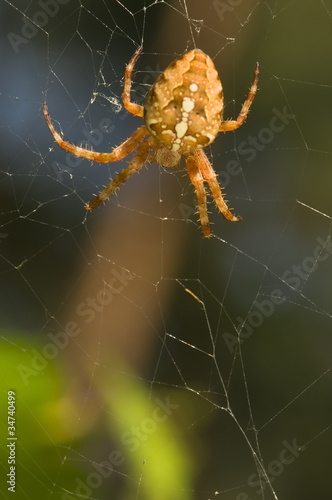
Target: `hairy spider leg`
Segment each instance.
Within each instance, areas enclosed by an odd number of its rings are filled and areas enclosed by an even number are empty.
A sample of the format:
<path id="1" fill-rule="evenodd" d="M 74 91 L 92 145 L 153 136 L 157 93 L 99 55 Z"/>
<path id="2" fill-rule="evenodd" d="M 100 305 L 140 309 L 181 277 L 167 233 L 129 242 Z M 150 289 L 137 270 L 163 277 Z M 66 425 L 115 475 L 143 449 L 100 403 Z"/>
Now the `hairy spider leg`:
<path id="1" fill-rule="evenodd" d="M 194 187 L 197 200 L 199 214 L 203 235 L 208 238 L 211 234 L 211 231 L 208 216 L 206 196 L 206 192 L 204 186 L 204 180 L 195 158 L 192 153 L 187 154 L 189 155 L 185 155 L 187 172 Z"/>
<path id="2" fill-rule="evenodd" d="M 132 175 L 140 170 L 147 160 L 149 153 L 150 149 L 156 146 L 156 143 L 154 139 L 150 137 L 139 146 L 134 156 L 126 168 L 116 175 L 116 176 L 109 185 L 96 196 L 88 204 L 84 205 L 86 210 L 90 211 L 96 208 L 103 202 L 123 183 Z"/>
<path id="3" fill-rule="evenodd" d="M 255 67 L 254 78 L 253 82 L 247 97 L 237 118 L 237 120 L 230 120 L 222 121 L 220 125 L 220 131 L 224 132 L 228 131 L 232 131 L 238 128 L 243 124 L 246 119 L 251 105 L 254 99 L 255 95 L 257 91 L 257 87 L 259 72 L 259 63 L 257 62 Z"/>
<path id="4" fill-rule="evenodd" d="M 132 135 L 132 136 L 125 141 L 111 152 L 107 153 L 98 152 L 79 147 L 63 140 L 59 133 L 54 128 L 49 116 L 46 104 L 44 104 L 43 109 L 46 120 L 55 140 L 61 148 L 77 156 L 92 160 L 99 163 L 106 163 L 118 161 L 130 154 L 142 141 L 149 133 L 145 126 L 138 128 Z"/>
<path id="5" fill-rule="evenodd" d="M 232 213 L 228 207 L 226 202 L 223 198 L 221 190 L 217 180 L 217 176 L 208 159 L 205 153 L 202 149 L 198 149 L 194 151 L 194 157 L 197 164 L 205 180 L 209 185 L 211 193 L 219 210 L 226 219 L 234 222 L 241 221 L 243 217 L 237 217 Z"/>
<path id="6" fill-rule="evenodd" d="M 132 76 L 133 69 L 136 61 L 142 51 L 142 47 L 139 47 L 136 51 L 128 65 L 126 67 L 124 82 L 124 88 L 122 96 L 123 103 L 125 108 L 131 113 L 142 118 L 144 114 L 144 108 L 140 105 L 131 101 L 130 94 L 131 90 Z"/>

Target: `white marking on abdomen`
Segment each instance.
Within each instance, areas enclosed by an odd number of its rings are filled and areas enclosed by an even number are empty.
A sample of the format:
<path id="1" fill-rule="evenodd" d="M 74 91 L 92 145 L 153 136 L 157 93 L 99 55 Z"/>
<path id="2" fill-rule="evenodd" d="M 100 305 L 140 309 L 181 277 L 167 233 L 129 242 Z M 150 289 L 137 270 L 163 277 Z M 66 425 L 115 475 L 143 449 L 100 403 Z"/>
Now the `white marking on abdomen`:
<path id="1" fill-rule="evenodd" d="M 196 103 L 188 97 L 184 97 L 182 101 L 181 109 L 182 109 L 181 117 L 181 121 L 175 125 L 176 138 L 173 143 L 172 148 L 173 152 L 179 150 L 182 142 L 182 139 L 185 135 L 188 129 L 188 122 L 189 112 L 193 110 Z M 196 84 L 191 84 L 194 85 Z"/>

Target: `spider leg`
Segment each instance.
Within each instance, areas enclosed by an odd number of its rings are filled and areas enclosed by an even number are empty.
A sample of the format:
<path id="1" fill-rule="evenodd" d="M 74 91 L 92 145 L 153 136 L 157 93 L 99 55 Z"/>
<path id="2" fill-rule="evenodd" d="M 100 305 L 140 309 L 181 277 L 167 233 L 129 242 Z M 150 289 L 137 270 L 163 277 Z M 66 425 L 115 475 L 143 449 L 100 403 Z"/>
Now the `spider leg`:
<path id="1" fill-rule="evenodd" d="M 210 226 L 208 216 L 206 196 L 206 192 L 204 186 L 204 180 L 195 158 L 193 154 L 189 154 L 186 158 L 186 166 L 188 174 L 193 185 L 194 186 L 197 200 L 200 219 L 202 229 L 204 237 L 209 237 L 211 234 Z"/>
<path id="2" fill-rule="evenodd" d="M 132 78 L 132 73 L 134 65 L 142 50 L 141 45 L 136 51 L 126 68 L 125 74 L 124 85 L 124 90 L 122 96 L 123 103 L 125 108 L 131 113 L 142 118 L 144 113 L 144 107 L 136 103 L 131 102 L 130 97 L 131 86 Z"/>
<path id="3" fill-rule="evenodd" d="M 87 204 L 85 205 L 85 209 L 90 211 L 96 208 L 103 202 L 123 183 L 132 175 L 140 170 L 147 160 L 150 149 L 155 146 L 155 142 L 153 138 L 149 138 L 139 146 L 134 156 L 128 165 L 124 170 L 117 174 L 110 184 L 96 196 Z"/>
<path id="4" fill-rule="evenodd" d="M 242 107 L 241 111 L 236 120 L 232 120 L 222 121 L 220 127 L 219 131 L 225 132 L 234 130 L 238 128 L 243 124 L 246 119 L 251 105 L 255 96 L 257 89 L 258 78 L 259 72 L 259 63 L 256 63 L 253 82 L 247 97 Z"/>
<path id="5" fill-rule="evenodd" d="M 227 204 L 223 198 L 220 187 L 218 183 L 216 174 L 211 165 L 203 150 L 201 149 L 196 149 L 194 153 L 194 157 L 200 170 L 202 173 L 204 178 L 208 183 L 212 194 L 216 204 L 218 208 L 223 215 L 227 220 L 234 221 L 239 221 L 243 218 L 234 216 L 228 207 Z"/>
<path id="6" fill-rule="evenodd" d="M 134 132 L 130 138 L 129 138 L 119 146 L 109 153 L 103 153 L 97 152 L 80 147 L 63 140 L 59 133 L 55 129 L 51 122 L 46 103 L 43 107 L 45 118 L 52 133 L 54 138 L 61 148 L 77 156 L 92 160 L 101 163 L 107 163 L 121 160 L 135 149 L 149 133 L 145 126 L 140 127 Z"/>

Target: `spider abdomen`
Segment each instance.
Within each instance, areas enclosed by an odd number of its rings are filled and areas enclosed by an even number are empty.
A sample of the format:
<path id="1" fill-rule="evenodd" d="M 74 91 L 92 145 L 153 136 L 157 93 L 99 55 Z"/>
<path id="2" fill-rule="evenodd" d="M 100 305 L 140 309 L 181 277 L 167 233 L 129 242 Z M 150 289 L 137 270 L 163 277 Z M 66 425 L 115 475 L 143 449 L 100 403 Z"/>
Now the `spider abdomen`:
<path id="1" fill-rule="evenodd" d="M 146 100 L 144 108 L 144 116 L 145 124 L 150 133 L 161 143 L 173 151 L 181 154 L 186 152 L 205 147 L 213 141 L 218 133 L 222 118 L 223 106 L 223 100 L 222 87 L 218 74 L 210 57 L 205 54 L 200 50 L 196 49 L 186 53 L 171 63 L 165 71 L 158 78 L 151 88 Z"/>

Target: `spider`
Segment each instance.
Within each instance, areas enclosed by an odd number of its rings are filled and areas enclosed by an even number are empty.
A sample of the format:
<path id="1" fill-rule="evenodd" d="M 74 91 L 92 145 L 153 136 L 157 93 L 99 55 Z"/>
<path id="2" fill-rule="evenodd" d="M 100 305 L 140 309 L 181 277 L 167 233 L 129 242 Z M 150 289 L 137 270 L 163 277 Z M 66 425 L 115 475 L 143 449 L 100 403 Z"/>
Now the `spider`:
<path id="1" fill-rule="evenodd" d="M 199 49 L 192 50 L 175 59 L 157 79 L 147 95 L 144 107 L 131 101 L 130 95 L 133 69 L 143 47 L 139 47 L 126 68 L 124 80 L 123 103 L 127 111 L 144 119 L 144 125 L 140 127 L 124 142 L 109 153 L 97 152 L 77 146 L 63 140 L 52 124 L 45 103 L 43 109 L 46 120 L 54 138 L 61 148 L 75 155 L 101 163 L 117 162 L 138 149 L 126 168 L 116 175 L 109 185 L 90 201 L 84 208 L 90 212 L 107 199 L 123 183 L 133 174 L 139 171 L 146 162 L 157 162 L 165 167 L 177 167 L 182 155 L 185 159 L 187 172 L 195 190 L 203 235 L 208 238 L 211 234 L 208 215 L 206 193 L 204 182 L 206 181 L 217 206 L 225 218 L 231 221 L 240 221 L 241 217 L 233 215 L 222 195 L 216 174 L 202 149 L 213 142 L 219 132 L 233 131 L 244 123 L 257 90 L 259 67 L 256 63 L 253 82 L 247 97 L 236 120 L 223 120 L 223 92 L 220 80 L 212 59 Z"/>

